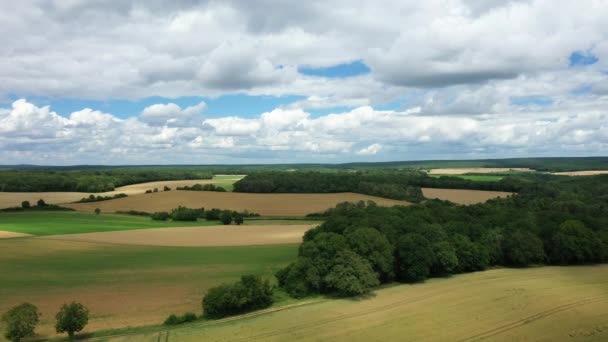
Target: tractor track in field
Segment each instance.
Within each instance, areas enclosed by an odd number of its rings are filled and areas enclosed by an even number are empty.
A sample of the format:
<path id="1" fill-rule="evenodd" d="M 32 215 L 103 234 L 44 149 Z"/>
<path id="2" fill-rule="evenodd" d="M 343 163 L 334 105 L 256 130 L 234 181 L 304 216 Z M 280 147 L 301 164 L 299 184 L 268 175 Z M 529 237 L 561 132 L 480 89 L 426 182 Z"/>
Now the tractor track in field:
<path id="1" fill-rule="evenodd" d="M 466 342 L 481 341 L 527 324 L 537 321 L 558 313 L 580 306 L 602 301 L 608 299 L 608 297 L 596 297 L 577 301 L 552 308 L 521 319 L 484 332 L 479 334 L 468 337 L 457 341 L 458 342 Z"/>
<path id="2" fill-rule="evenodd" d="M 359 311 L 354 313 L 341 315 L 326 319 L 307 323 L 287 328 L 240 339 L 234 340 L 238 342 L 245 341 L 250 341 L 268 338 L 297 331 L 330 323 L 343 320 L 367 315 L 388 310 L 409 304 L 435 297 L 452 291 L 459 288 L 470 286 L 472 283 L 468 283 L 423 295 L 418 297 L 406 299 L 378 307 Z M 501 277 L 496 277 L 489 279 L 485 279 L 474 282 L 475 283 L 482 283 L 488 281 L 493 281 L 497 278 L 503 278 Z"/>

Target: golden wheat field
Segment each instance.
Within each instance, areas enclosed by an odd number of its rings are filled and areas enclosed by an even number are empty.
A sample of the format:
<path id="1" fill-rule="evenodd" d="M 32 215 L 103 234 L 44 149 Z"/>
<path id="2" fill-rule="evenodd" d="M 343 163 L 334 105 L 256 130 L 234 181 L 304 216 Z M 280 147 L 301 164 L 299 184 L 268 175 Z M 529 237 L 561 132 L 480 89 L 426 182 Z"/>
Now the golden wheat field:
<path id="1" fill-rule="evenodd" d="M 151 342 L 160 340 L 193 342 L 198 341 L 445 341 L 548 341 L 608 341 L 608 265 L 597 266 L 551 267 L 520 269 L 498 269 L 429 280 L 420 284 L 394 286 L 378 290 L 366 298 L 323 300 L 281 311 L 224 322 L 201 323 L 169 331 L 118 337 L 108 340 L 114 342 L 124 341 Z"/>
<path id="2" fill-rule="evenodd" d="M 235 246 L 244 246 L 301 243 L 304 233 L 317 225 L 278 225 L 214 226 L 192 227 L 180 227 L 145 229 L 75 234 L 55 235 L 40 237 L 42 239 L 128 245 L 151 246 L 196 247 Z"/>

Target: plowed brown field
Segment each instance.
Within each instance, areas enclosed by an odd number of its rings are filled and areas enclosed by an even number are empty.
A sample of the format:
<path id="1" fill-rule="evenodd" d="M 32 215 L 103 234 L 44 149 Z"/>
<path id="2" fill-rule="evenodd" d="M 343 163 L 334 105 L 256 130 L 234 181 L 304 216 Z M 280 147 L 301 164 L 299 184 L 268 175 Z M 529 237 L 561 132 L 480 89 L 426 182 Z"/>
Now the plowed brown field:
<path id="1" fill-rule="evenodd" d="M 179 206 L 184 206 L 192 208 L 217 208 L 241 211 L 246 210 L 266 216 L 303 216 L 310 213 L 321 212 L 341 202 L 356 202 L 360 200 L 371 200 L 382 206 L 409 205 L 409 202 L 388 199 L 352 193 L 312 194 L 266 194 L 196 191 L 172 191 L 148 194 L 136 195 L 118 199 L 91 203 L 76 203 L 64 205 L 80 211 L 92 211 L 96 208 L 100 208 L 102 212 L 108 212 L 132 210 L 151 212 L 162 211 L 168 211 Z"/>

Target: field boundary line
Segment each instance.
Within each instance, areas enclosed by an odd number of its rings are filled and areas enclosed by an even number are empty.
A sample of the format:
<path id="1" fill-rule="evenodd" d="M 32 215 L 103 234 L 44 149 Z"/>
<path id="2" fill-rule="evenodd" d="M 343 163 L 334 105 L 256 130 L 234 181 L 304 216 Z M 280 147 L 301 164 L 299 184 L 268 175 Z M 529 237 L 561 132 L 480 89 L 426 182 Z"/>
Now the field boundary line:
<path id="1" fill-rule="evenodd" d="M 111 338 L 124 337 L 156 333 L 168 333 L 172 331 L 194 327 L 201 327 L 215 325 L 238 320 L 245 319 L 281 311 L 292 309 L 298 307 L 315 304 L 324 301 L 324 299 L 317 299 L 271 308 L 257 311 L 250 313 L 210 321 L 198 322 L 170 327 L 161 326 L 157 329 L 151 329 L 148 331 L 137 331 L 89 337 L 77 338 L 80 341 L 103 341 Z"/>

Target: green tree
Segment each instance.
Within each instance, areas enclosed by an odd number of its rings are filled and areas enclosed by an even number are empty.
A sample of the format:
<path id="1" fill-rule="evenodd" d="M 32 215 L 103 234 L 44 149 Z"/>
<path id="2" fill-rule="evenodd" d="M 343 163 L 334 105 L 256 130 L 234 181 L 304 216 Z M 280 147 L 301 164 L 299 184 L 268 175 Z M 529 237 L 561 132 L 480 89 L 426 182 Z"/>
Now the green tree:
<path id="1" fill-rule="evenodd" d="M 545 256 L 543 244 L 541 240 L 535 235 L 528 231 L 516 230 L 516 231 L 509 233 L 502 242 L 502 249 L 504 252 L 504 259 L 507 264 L 517 266 L 526 266 L 530 264 L 542 262 Z"/>
<path id="2" fill-rule="evenodd" d="M 425 237 L 417 233 L 404 234 L 398 241 L 397 246 L 397 276 L 399 280 L 414 282 L 424 280 L 429 276 L 431 267 L 434 261 L 434 254 L 430 243 Z"/>
<path id="3" fill-rule="evenodd" d="M 472 241 L 466 236 L 459 234 L 457 234 L 452 237 L 452 243 L 456 251 L 459 262 L 456 272 L 471 272 L 483 270 L 488 266 L 490 257 L 486 248 L 478 243 Z"/>
<path id="4" fill-rule="evenodd" d="M 21 204 L 21 205 L 23 209 L 27 209 L 31 207 L 31 205 L 29 201 L 23 201 Z"/>
<path id="5" fill-rule="evenodd" d="M 234 221 L 236 225 L 240 225 L 243 224 L 244 220 L 243 215 L 237 212 L 237 213 L 234 214 Z"/>
<path id="6" fill-rule="evenodd" d="M 101 212 L 100 208 L 96 208 L 94 211 L 96 215 L 99 215 Z"/>
<path id="7" fill-rule="evenodd" d="M 379 276 L 382 281 L 389 281 L 394 277 L 393 254 L 393 247 L 385 236 L 377 230 L 373 228 L 360 228 L 346 233 L 346 239 L 351 250 L 358 254 L 370 263 L 373 269 Z"/>
<path id="8" fill-rule="evenodd" d="M 4 337 L 7 339 L 14 342 L 18 342 L 25 338 L 33 336 L 35 328 L 39 321 L 40 314 L 37 307 L 29 303 L 24 303 L 14 307 L 7 312 L 2 316 L 2 320 L 5 324 L 6 329 Z"/>
<path id="9" fill-rule="evenodd" d="M 594 233 L 581 222 L 576 220 L 567 220 L 561 224 L 558 230 L 553 236 L 551 240 L 551 251 L 550 256 L 552 262 L 560 264 L 577 263 L 590 262 L 594 260 L 594 250 L 593 250 L 595 237 Z"/>
<path id="10" fill-rule="evenodd" d="M 240 281 L 232 284 L 224 284 L 209 289 L 202 302 L 203 311 L 205 316 L 209 318 L 220 318 L 267 307 L 271 305 L 273 301 L 273 289 L 269 282 L 261 279 L 259 276 L 249 275 L 241 277 Z"/>
<path id="11" fill-rule="evenodd" d="M 224 210 L 220 216 L 220 221 L 225 225 L 229 225 L 232 223 L 233 219 L 233 213 L 230 211 L 226 210 L 225 212 Z"/>
<path id="12" fill-rule="evenodd" d="M 373 270 L 369 262 L 350 250 L 343 250 L 336 256 L 335 263 L 327 275 L 324 280 L 329 291 L 341 296 L 351 296 L 364 294 L 370 291 L 374 287 L 379 285 L 378 275 Z"/>
<path id="13" fill-rule="evenodd" d="M 57 333 L 67 332 L 71 339 L 73 337 L 75 332 L 79 332 L 88 324 L 89 314 L 89 310 L 81 304 L 76 302 L 73 302 L 69 304 L 64 304 L 56 315 L 56 323 L 55 328 Z"/>
<path id="14" fill-rule="evenodd" d="M 44 200 L 43 199 L 39 199 L 37 202 L 37 206 L 39 207 L 43 207 L 47 205 L 46 204 Z"/>
<path id="15" fill-rule="evenodd" d="M 310 294 L 319 292 L 321 287 L 321 277 L 319 271 L 308 257 L 299 257 L 292 263 L 277 272 L 276 276 L 280 287 L 284 289 L 289 295 L 296 298 L 300 298 Z"/>
<path id="16" fill-rule="evenodd" d="M 459 262 L 455 249 L 449 241 L 440 241 L 432 244 L 432 249 L 434 253 L 434 262 L 431 268 L 431 273 L 435 275 L 444 275 L 449 274 L 453 272 L 457 269 Z"/>

